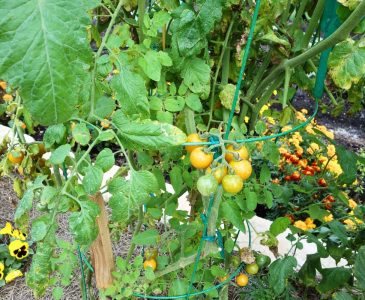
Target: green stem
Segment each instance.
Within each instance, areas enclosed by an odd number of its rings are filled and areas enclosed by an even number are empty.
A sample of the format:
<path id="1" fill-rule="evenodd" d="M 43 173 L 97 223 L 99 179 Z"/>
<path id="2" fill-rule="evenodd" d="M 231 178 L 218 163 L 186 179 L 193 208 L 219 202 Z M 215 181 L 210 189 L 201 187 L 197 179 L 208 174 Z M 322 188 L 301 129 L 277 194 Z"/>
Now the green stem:
<path id="1" fill-rule="evenodd" d="M 288 94 L 290 81 L 291 74 L 291 70 L 290 68 L 286 68 L 285 70 L 285 74 L 284 91 L 282 107 L 284 109 L 287 105 Z"/>
<path id="2" fill-rule="evenodd" d="M 222 199 L 222 189 L 223 188 L 219 187 L 215 197 L 213 205 L 211 209 L 210 217 L 208 221 L 207 234 L 208 236 L 215 235 L 216 225 L 218 217 L 218 213 L 220 204 Z M 155 277 L 160 277 L 175 271 L 186 267 L 194 262 L 196 258 L 196 254 L 190 256 L 181 258 L 177 261 L 168 265 L 167 267 L 162 270 L 155 272 Z M 214 242 L 206 242 L 204 246 L 203 250 L 201 254 L 201 259 L 218 250 Z"/>
<path id="3" fill-rule="evenodd" d="M 186 129 L 188 134 L 196 133 L 197 131 L 196 132 L 195 116 L 194 111 L 187 107 L 184 109 L 185 123 Z"/>
<path id="4" fill-rule="evenodd" d="M 140 43 L 142 43 L 144 39 L 143 27 L 145 11 L 145 0 L 138 0 L 138 15 L 139 31 L 138 36 L 139 34 L 139 39 Z"/>
<path id="5" fill-rule="evenodd" d="M 263 80 L 256 90 L 261 91 L 279 76 L 288 67 L 293 68 L 305 62 L 309 59 L 317 55 L 327 49 L 346 39 L 350 33 L 358 24 L 362 19 L 365 14 L 365 0 L 363 0 L 357 7 L 344 23 L 331 35 L 327 38 L 316 44 L 316 45 L 297 56 L 291 59 L 287 60 L 283 62 L 279 65 Z"/>
<path id="6" fill-rule="evenodd" d="M 222 50 L 218 61 L 216 70 L 215 75 L 213 81 L 211 93 L 210 102 L 209 120 L 207 126 L 208 130 L 209 130 L 213 115 L 213 113 L 215 102 L 215 94 L 216 86 L 218 78 L 224 55 L 225 52 L 227 48 L 228 44 L 232 31 L 232 29 L 237 17 L 237 13 L 238 12 L 234 13 L 226 34 L 223 44 Z"/>
<path id="7" fill-rule="evenodd" d="M 300 5 L 295 17 L 294 21 L 291 28 L 291 32 L 293 32 L 297 29 L 299 24 L 302 19 L 302 17 L 306 8 L 307 4 L 308 4 L 308 0 L 302 0 L 300 3 Z"/>
<path id="8" fill-rule="evenodd" d="M 291 1 L 287 1 L 286 8 L 283 14 L 282 15 L 281 19 L 281 23 L 285 25 L 283 26 L 286 26 L 288 19 L 290 15 Z"/>
<path id="9" fill-rule="evenodd" d="M 57 187 L 61 187 L 62 185 L 62 179 L 59 168 L 59 165 L 53 165 L 53 169 L 56 181 L 56 183 Z"/>
<path id="10" fill-rule="evenodd" d="M 318 1 L 313 13 L 302 41 L 302 48 L 305 49 L 308 47 L 310 40 L 313 35 L 313 34 L 318 26 L 318 24 L 323 13 L 324 8 L 326 0 L 318 0 Z"/>
<path id="11" fill-rule="evenodd" d="M 125 0 L 120 0 L 112 16 L 100 46 L 95 56 L 94 67 L 91 76 L 91 82 L 90 103 L 90 109 L 89 118 L 93 116 L 94 115 L 95 103 L 95 89 L 96 81 L 95 83 L 96 78 L 97 64 L 96 62 L 100 56 L 105 46 L 115 22 L 120 10 L 121 10 L 122 6 L 125 2 Z"/>
<path id="12" fill-rule="evenodd" d="M 132 236 L 133 237 L 138 234 L 140 230 L 143 223 L 144 216 L 143 211 L 143 207 L 141 206 L 140 205 L 138 217 L 138 222 Z M 132 242 L 130 246 L 129 250 L 126 257 L 126 261 L 128 261 L 129 262 L 134 251 L 136 244 Z"/>

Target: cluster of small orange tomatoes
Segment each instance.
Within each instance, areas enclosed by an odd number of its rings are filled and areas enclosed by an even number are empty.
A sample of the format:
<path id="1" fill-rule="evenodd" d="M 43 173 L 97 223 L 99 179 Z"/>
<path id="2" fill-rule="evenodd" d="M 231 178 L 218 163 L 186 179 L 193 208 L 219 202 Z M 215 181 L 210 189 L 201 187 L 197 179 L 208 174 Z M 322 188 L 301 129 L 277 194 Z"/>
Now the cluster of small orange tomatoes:
<path id="1" fill-rule="evenodd" d="M 227 192 L 233 194 L 237 194 L 242 190 L 244 183 L 250 176 L 252 172 L 252 167 L 249 158 L 249 152 L 245 146 L 240 146 L 236 147 L 232 144 L 229 144 L 226 149 L 225 160 L 226 164 L 220 163 L 213 167 L 212 164 L 214 160 L 214 154 L 204 147 L 192 145 L 186 146 L 186 150 L 190 153 L 190 161 L 193 167 L 202 170 L 206 170 L 206 174 L 200 177 L 197 182 L 197 190 L 204 196 L 209 196 L 217 190 L 218 184 L 222 184 L 223 189 Z M 206 142 L 206 140 L 201 138 L 198 134 L 194 133 L 187 136 L 187 142 L 192 142 L 197 143 L 202 142 Z"/>

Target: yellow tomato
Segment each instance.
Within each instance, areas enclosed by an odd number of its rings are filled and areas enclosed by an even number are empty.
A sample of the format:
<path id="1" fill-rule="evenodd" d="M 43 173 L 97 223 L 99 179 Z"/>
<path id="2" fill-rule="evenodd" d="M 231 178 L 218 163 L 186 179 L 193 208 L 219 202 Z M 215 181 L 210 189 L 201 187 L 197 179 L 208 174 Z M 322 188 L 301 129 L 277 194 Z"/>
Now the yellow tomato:
<path id="1" fill-rule="evenodd" d="M 193 166 L 198 169 L 205 169 L 208 167 L 209 167 L 213 160 L 213 153 L 208 153 L 204 152 L 204 148 L 202 147 L 198 147 L 191 152 L 190 157 L 190 161 Z"/>
<path id="2" fill-rule="evenodd" d="M 245 274 L 241 274 L 236 277 L 236 284 L 241 287 L 247 286 L 247 285 L 249 281 L 249 279 L 247 275 Z"/>
<path id="3" fill-rule="evenodd" d="M 244 146 L 240 147 L 239 149 L 235 149 L 233 145 L 228 145 L 227 150 L 228 151 L 229 151 L 225 156 L 226 161 L 229 162 L 233 160 L 235 156 L 234 153 L 237 153 L 240 159 L 242 159 L 247 160 L 249 157 L 249 153 L 246 147 Z"/>
<path id="4" fill-rule="evenodd" d="M 220 183 L 221 183 L 223 178 L 227 175 L 227 167 L 223 166 L 219 166 L 213 171 L 213 175 L 219 184 Z M 211 174 L 212 173 L 212 169 L 209 167 L 206 171 L 207 174 Z"/>
<path id="5" fill-rule="evenodd" d="M 203 142 L 207 141 L 205 139 L 201 139 L 197 133 L 189 134 L 186 141 L 189 142 Z M 195 149 L 202 146 L 197 145 L 195 146 L 185 146 L 186 151 L 190 153 Z"/>
<path id="6" fill-rule="evenodd" d="M 251 163 L 247 160 L 242 160 L 238 161 L 232 160 L 229 164 L 232 168 L 234 170 L 235 174 L 239 176 L 244 180 L 248 179 L 251 176 L 252 172 L 252 168 Z"/>

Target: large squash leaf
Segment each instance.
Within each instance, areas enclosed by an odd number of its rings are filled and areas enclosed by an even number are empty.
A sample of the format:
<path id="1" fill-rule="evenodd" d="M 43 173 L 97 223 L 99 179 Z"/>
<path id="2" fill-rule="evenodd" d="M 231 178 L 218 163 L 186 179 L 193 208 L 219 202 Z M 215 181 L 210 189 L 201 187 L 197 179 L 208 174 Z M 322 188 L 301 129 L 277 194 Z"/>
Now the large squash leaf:
<path id="1" fill-rule="evenodd" d="M 78 99 L 80 88 L 88 82 L 88 74 L 87 70 L 92 58 L 91 51 L 88 45 L 85 27 L 89 21 L 84 1 L 76 0 L 24 0 L 10 1 L 0 0 L 0 78 L 7 80 L 13 86 L 18 89 L 26 107 L 37 121 L 45 125 L 61 123 L 69 118 L 74 114 Z"/>
<path id="2" fill-rule="evenodd" d="M 349 90 L 353 84 L 358 83 L 365 73 L 365 43 L 363 39 L 357 42 L 353 40 L 349 39 L 336 45 L 333 50 L 330 56 L 328 64 L 329 68 L 329 73 L 336 85 L 344 89 Z"/>

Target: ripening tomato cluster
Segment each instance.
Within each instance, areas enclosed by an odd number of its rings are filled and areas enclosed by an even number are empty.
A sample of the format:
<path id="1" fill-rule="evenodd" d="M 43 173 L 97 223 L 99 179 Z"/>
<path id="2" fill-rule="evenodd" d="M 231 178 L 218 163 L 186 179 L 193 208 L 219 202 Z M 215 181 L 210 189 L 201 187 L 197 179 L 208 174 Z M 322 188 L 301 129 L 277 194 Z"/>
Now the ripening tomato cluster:
<path id="1" fill-rule="evenodd" d="M 249 154 L 247 148 L 243 146 L 236 147 L 232 145 L 227 145 L 225 159 L 228 164 L 228 168 L 225 164 L 220 164 L 212 169 L 211 165 L 214 159 L 214 154 L 204 147 L 200 146 L 189 145 L 185 148 L 190 154 L 190 161 L 193 167 L 206 170 L 206 174 L 198 179 L 197 186 L 200 193 L 204 196 L 209 196 L 217 190 L 218 184 L 222 184 L 223 189 L 227 192 L 233 194 L 237 194 L 242 190 L 244 183 L 250 176 L 252 172 L 252 167 L 249 158 Z M 200 138 L 198 134 L 194 133 L 189 135 L 186 142 L 205 142 L 206 140 Z"/>

